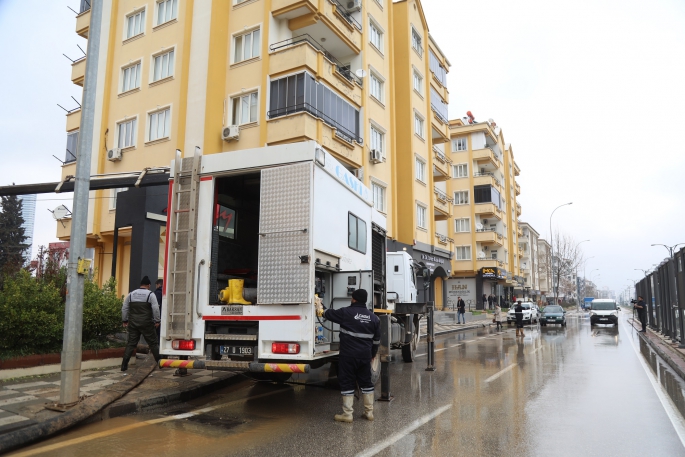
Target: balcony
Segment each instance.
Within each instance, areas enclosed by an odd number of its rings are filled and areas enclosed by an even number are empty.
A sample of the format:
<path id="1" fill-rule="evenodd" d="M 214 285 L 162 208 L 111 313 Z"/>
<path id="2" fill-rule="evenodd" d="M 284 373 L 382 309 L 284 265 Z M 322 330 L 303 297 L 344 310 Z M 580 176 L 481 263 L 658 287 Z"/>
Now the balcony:
<path id="1" fill-rule="evenodd" d="M 524 249 L 522 247 L 518 247 L 518 257 L 520 258 L 524 256 Z"/>
<path id="2" fill-rule="evenodd" d="M 445 235 L 439 233 L 435 233 L 436 241 L 437 243 L 441 245 L 446 246 L 451 243 L 454 243 L 454 240 Z"/>
<path id="3" fill-rule="evenodd" d="M 521 215 L 522 211 L 521 206 L 518 202 L 516 205 L 516 211 L 517 217 Z"/>
<path id="4" fill-rule="evenodd" d="M 492 149 L 488 148 L 484 148 L 482 149 L 477 149 L 473 150 L 473 160 L 482 165 L 484 164 L 491 165 L 496 168 L 500 168 L 500 160 L 493 151 Z"/>
<path id="5" fill-rule="evenodd" d="M 521 227 L 517 227 L 517 231 L 518 237 L 523 237 L 523 231 Z"/>
<path id="6" fill-rule="evenodd" d="M 519 176 L 520 174 L 520 169 L 516 162 L 514 160 L 513 163 L 513 167 L 515 175 L 515 176 Z"/>
<path id="7" fill-rule="evenodd" d="M 434 181 L 439 182 L 446 181 L 450 179 L 450 165 L 452 162 L 440 151 L 435 147 L 433 147 L 434 157 L 433 163 L 434 167 L 434 175 L 433 177 Z"/>
<path id="8" fill-rule="evenodd" d="M 79 13 L 76 17 L 76 33 L 82 37 L 87 39 L 88 35 L 91 15 L 90 0 L 82 0 L 80 6 Z"/>
<path id="9" fill-rule="evenodd" d="M 504 266 L 504 262 L 494 259 L 478 259 L 477 262 L 477 269 L 486 268 L 502 267 Z"/>
<path id="10" fill-rule="evenodd" d="M 490 217 L 494 217 L 501 221 L 502 216 L 502 212 L 495 204 L 491 203 L 478 203 L 474 205 L 475 207 L 475 214 L 479 215 L 486 218 Z"/>
<path id="11" fill-rule="evenodd" d="M 490 172 L 478 172 L 474 174 L 474 186 L 485 185 L 489 185 L 497 187 L 501 193 L 501 182 L 496 178 L 494 173 Z"/>
<path id="12" fill-rule="evenodd" d="M 72 69 L 71 78 L 72 82 L 77 85 L 83 87 L 85 77 L 86 63 L 86 58 L 84 57 L 79 60 L 75 61 L 72 65 Z"/>
<path id="13" fill-rule="evenodd" d="M 476 241 L 485 244 L 489 244 L 496 245 L 500 247 L 503 246 L 503 234 L 499 233 L 494 229 L 481 229 L 476 231 Z"/>
<path id="14" fill-rule="evenodd" d="M 515 188 L 515 192 L 517 196 L 520 195 L 521 191 L 521 189 L 520 185 L 516 182 L 514 184 Z"/>
<path id="15" fill-rule="evenodd" d="M 444 192 L 437 188 L 434 188 L 434 220 L 438 221 L 447 220 L 450 215 L 450 204 L 452 201 Z"/>
<path id="16" fill-rule="evenodd" d="M 75 110 L 69 111 L 66 117 L 66 131 L 68 132 L 79 129 L 81 121 L 81 108 Z"/>
<path id="17" fill-rule="evenodd" d="M 342 54 L 347 55 L 352 53 L 359 54 L 362 49 L 362 27 L 357 17 L 362 16 L 358 13 L 349 13 L 338 0 L 273 0 L 271 9 L 274 18 L 280 20 L 287 20 L 287 25 L 290 30 L 299 34 L 305 33 L 313 36 L 326 38 L 327 45 L 332 50 L 340 49 L 340 46 L 347 48 Z"/>
<path id="18" fill-rule="evenodd" d="M 270 45 L 271 52 L 270 56 L 269 73 L 272 78 L 285 73 L 291 73 L 297 69 L 307 68 L 310 72 L 317 76 L 358 106 L 362 105 L 362 80 L 333 57 L 328 51 L 309 35 L 305 34 Z"/>

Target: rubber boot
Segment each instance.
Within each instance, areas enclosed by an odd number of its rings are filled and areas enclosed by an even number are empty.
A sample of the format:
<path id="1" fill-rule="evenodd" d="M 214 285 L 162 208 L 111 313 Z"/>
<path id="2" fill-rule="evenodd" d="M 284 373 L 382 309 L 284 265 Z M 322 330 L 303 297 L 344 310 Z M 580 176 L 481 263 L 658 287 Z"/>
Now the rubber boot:
<path id="1" fill-rule="evenodd" d="M 345 395 L 347 396 L 342 396 L 343 413 L 338 415 L 333 416 L 336 421 L 342 422 L 353 423 L 353 407 L 354 395 Z"/>
<path id="2" fill-rule="evenodd" d="M 374 393 L 369 393 L 367 394 L 363 394 L 363 398 L 364 412 L 362 413 L 362 417 L 370 421 L 374 420 L 373 412 L 374 400 Z"/>
<path id="3" fill-rule="evenodd" d="M 243 299 L 242 295 L 244 284 L 244 280 L 240 279 L 232 279 L 228 281 L 231 292 L 230 304 L 252 305 L 251 303 Z"/>
<path id="4" fill-rule="evenodd" d="M 125 357 L 122 359 L 121 370 L 123 372 L 127 371 L 128 367 L 128 362 L 129 364 L 130 357 Z"/>

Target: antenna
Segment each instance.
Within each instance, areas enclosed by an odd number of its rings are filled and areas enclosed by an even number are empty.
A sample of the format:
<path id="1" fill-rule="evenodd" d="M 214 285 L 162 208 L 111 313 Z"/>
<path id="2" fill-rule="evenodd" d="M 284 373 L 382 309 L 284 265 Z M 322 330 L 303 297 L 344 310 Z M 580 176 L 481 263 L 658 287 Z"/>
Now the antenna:
<path id="1" fill-rule="evenodd" d="M 483 230 L 484 226 L 480 223 L 477 223 L 476 225 L 476 229 L 479 230 Z"/>
<path id="2" fill-rule="evenodd" d="M 85 51 L 80 47 L 81 46 L 77 44 L 77 46 L 81 51 L 84 55 L 85 56 L 87 55 Z"/>
<path id="3" fill-rule="evenodd" d="M 358 78 L 363 79 L 366 75 L 366 74 L 365 70 L 361 69 L 357 69 L 355 73 Z"/>

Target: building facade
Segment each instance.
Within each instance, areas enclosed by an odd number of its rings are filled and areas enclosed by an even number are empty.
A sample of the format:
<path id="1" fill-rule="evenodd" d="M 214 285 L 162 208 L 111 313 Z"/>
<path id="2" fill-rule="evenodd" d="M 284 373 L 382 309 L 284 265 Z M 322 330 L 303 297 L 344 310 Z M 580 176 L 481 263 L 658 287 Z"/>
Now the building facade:
<path id="1" fill-rule="evenodd" d="M 419 263 L 431 270 L 430 297 L 441 303 L 453 251 L 446 235 L 452 212 L 445 183 L 450 177 L 440 147 L 448 141 L 446 77 L 450 64 L 430 35 L 420 0 L 358 0 L 228 0 L 224 1 L 142 0 L 104 0 L 96 99 L 93 151 L 77 151 L 80 110 L 67 114 L 67 153 L 61 176 L 73 175 L 78 154 L 91 154 L 91 174 L 117 173 L 170 165 L 177 148 L 187 157 L 199 147 L 202 155 L 310 140 L 317 141 L 373 191 L 375 208 L 386 215 L 390 248 L 409 251 Z M 163 192 L 139 189 L 95 191 L 89 207 L 88 247 L 95 250 L 96 271 L 101 281 L 115 275 L 123 293 L 135 285 L 138 273 L 156 277 L 162 269 L 165 210 Z M 76 33 L 88 39 L 91 12 L 89 2 L 82 2 L 82 10 L 76 19 Z M 87 57 L 72 64 L 72 82 L 83 86 Z M 149 217 L 119 214 L 124 201 L 138 202 Z M 58 238 L 68 240 L 71 227 L 69 221 L 57 227 Z"/>
<path id="2" fill-rule="evenodd" d="M 542 239 L 538 239 L 537 260 L 537 264 L 540 292 L 540 299 L 545 300 L 553 295 L 552 288 L 552 278 L 551 255 L 551 246 L 548 241 Z"/>
<path id="3" fill-rule="evenodd" d="M 523 254 L 521 260 L 520 269 L 521 275 L 524 279 L 523 283 L 516 292 L 535 301 L 540 297 L 540 284 L 538 264 L 538 242 L 540 237 L 539 233 L 535 230 L 527 222 L 522 222 L 518 225 L 522 228 L 522 237 L 519 238 L 519 248 Z"/>
<path id="4" fill-rule="evenodd" d="M 26 264 L 32 260 L 32 254 L 34 230 L 34 226 L 36 205 L 36 194 L 31 195 L 23 195 L 17 196 L 22 203 L 22 215 L 24 222 L 22 225 L 26 238 L 25 242 L 28 246 L 24 252 L 24 257 Z"/>

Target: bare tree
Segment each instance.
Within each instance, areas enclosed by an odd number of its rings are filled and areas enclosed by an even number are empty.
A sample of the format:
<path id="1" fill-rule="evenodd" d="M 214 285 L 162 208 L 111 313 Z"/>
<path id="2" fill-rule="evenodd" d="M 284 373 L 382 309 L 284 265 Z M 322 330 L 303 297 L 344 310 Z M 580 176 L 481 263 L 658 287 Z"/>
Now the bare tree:
<path id="1" fill-rule="evenodd" d="M 559 287 L 562 282 L 562 278 L 573 278 L 578 267 L 583 261 L 583 253 L 579 248 L 579 244 L 568 234 L 557 231 L 554 235 L 553 246 L 552 270 L 553 280 L 553 288 L 555 299 L 556 300 L 559 294 Z"/>

